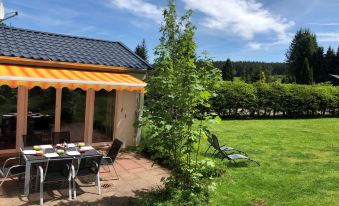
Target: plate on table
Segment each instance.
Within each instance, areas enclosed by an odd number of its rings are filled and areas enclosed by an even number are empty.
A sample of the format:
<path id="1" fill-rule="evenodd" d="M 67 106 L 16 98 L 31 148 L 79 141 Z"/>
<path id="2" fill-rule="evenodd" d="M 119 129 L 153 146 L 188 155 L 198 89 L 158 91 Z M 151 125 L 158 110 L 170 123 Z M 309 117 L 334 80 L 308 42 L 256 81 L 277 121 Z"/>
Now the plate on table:
<path id="1" fill-rule="evenodd" d="M 42 150 L 47 149 L 53 148 L 53 146 L 51 145 L 40 145 L 40 147 Z"/>
<path id="2" fill-rule="evenodd" d="M 91 150 L 93 150 L 95 149 L 91 146 L 85 146 L 80 148 L 85 151 Z"/>
<path id="3" fill-rule="evenodd" d="M 67 144 L 68 149 L 69 148 L 76 147 L 76 145 L 72 143 L 68 143 L 70 144 Z"/>
<path id="4" fill-rule="evenodd" d="M 42 156 L 44 156 L 48 158 L 58 157 L 60 156 L 56 153 L 47 153 Z"/>
<path id="5" fill-rule="evenodd" d="M 36 151 L 34 150 L 23 150 L 23 152 L 22 150 L 23 154 L 28 155 L 35 155 L 36 153 Z"/>
<path id="6" fill-rule="evenodd" d="M 70 156 L 77 156 L 81 154 L 77 151 L 67 151 L 66 154 Z"/>

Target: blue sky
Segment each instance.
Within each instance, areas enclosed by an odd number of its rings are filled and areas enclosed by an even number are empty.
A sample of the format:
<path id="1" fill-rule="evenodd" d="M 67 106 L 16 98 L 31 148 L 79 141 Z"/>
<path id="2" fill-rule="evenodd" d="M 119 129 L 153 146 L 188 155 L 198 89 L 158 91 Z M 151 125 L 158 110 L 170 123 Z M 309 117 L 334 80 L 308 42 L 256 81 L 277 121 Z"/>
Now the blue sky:
<path id="1" fill-rule="evenodd" d="M 301 27 L 310 28 L 317 36 L 319 45 L 326 47 L 331 46 L 337 48 L 339 41 L 339 0 L 333 0 L 234 0 L 176 0 L 179 14 L 183 14 L 186 9 L 193 9 L 193 22 L 197 25 L 196 38 L 198 45 L 198 52 L 207 51 L 210 57 L 216 60 L 222 60 L 228 58 L 235 60 L 244 60 L 274 62 L 281 62 L 285 60 L 285 53 L 294 34 Z M 144 38 L 152 58 L 152 50 L 158 43 L 162 9 L 166 6 L 167 0 L 27 0 L 3 0 L 7 12 L 18 11 L 20 15 L 6 22 L 12 26 L 37 30 L 109 40 L 120 41 L 132 49 Z"/>

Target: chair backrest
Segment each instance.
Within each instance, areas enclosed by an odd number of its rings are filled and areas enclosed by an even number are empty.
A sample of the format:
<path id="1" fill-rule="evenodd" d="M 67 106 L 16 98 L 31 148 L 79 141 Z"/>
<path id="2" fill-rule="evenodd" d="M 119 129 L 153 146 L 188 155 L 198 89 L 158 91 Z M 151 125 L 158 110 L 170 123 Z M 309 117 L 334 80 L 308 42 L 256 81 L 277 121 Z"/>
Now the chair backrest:
<path id="1" fill-rule="evenodd" d="M 207 137 L 207 141 L 213 146 L 214 142 L 213 141 L 212 135 L 210 131 L 206 129 L 203 129 L 203 130 Z"/>
<path id="2" fill-rule="evenodd" d="M 203 130 L 207 136 L 207 137 L 211 137 L 212 133 L 207 129 L 204 128 Z"/>
<path id="3" fill-rule="evenodd" d="M 212 134 L 211 136 L 213 143 L 213 145 L 211 145 L 217 149 L 220 149 L 220 145 L 218 139 L 216 135 Z"/>
<path id="4" fill-rule="evenodd" d="M 63 142 L 69 143 L 70 141 L 70 132 L 68 131 L 64 131 L 60 132 L 52 132 L 52 139 L 53 145 L 54 145 L 61 143 L 65 143 Z"/>
<path id="5" fill-rule="evenodd" d="M 102 157 L 104 156 L 100 155 L 96 155 L 94 156 L 89 156 L 81 158 L 80 163 L 76 172 L 78 177 L 79 176 L 96 175 L 99 171 Z"/>
<path id="6" fill-rule="evenodd" d="M 22 136 L 23 138 L 24 147 L 39 145 L 42 145 L 43 143 L 42 136 L 40 135 L 31 134 L 27 135 L 24 135 Z"/>
<path id="7" fill-rule="evenodd" d="M 44 179 L 45 181 L 54 180 L 52 181 L 56 180 L 67 179 L 69 176 L 71 169 L 72 164 L 73 162 L 73 158 L 64 158 L 62 159 L 51 159 L 47 162 L 44 174 Z"/>
<path id="8" fill-rule="evenodd" d="M 230 159 L 227 154 L 223 151 L 221 149 L 218 139 L 216 135 L 212 134 L 213 143 L 212 147 L 213 146 L 222 157 L 230 160 Z"/>
<path id="9" fill-rule="evenodd" d="M 115 140 L 114 138 L 114 140 L 109 151 L 108 150 L 107 156 L 109 156 L 112 160 L 114 162 L 123 144 L 124 143 L 120 140 L 116 138 Z"/>

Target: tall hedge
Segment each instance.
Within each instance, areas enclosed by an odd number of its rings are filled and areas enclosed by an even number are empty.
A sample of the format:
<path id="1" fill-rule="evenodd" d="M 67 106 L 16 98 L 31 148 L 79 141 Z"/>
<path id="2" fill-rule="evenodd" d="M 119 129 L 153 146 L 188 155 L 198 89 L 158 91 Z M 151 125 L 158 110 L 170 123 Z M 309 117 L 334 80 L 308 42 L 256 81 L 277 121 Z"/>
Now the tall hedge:
<path id="1" fill-rule="evenodd" d="M 314 116 L 339 116 L 339 87 L 315 85 L 303 85 L 289 84 L 271 83 L 273 84 L 259 83 L 249 84 L 242 82 L 231 82 L 225 81 L 220 88 L 216 97 L 212 101 L 211 112 L 215 112 L 224 117 L 250 116 L 255 117 L 286 116 L 291 117 Z"/>

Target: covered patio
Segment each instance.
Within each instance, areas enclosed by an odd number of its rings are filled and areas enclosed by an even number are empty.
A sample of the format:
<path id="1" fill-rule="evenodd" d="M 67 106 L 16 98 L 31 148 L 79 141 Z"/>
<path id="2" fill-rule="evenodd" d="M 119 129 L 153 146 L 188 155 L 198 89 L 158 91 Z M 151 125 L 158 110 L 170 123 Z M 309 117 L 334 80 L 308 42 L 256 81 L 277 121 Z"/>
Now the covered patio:
<path id="1" fill-rule="evenodd" d="M 53 186 L 44 193 L 45 205 L 117 205 L 129 205 L 136 199 L 153 188 L 162 187 L 161 178 L 169 176 L 169 171 L 157 165 L 134 152 L 129 152 L 127 153 L 121 153 L 116 162 L 115 167 L 119 176 L 119 180 L 112 180 L 112 176 L 107 172 L 107 168 L 102 168 L 100 172 L 101 179 L 102 195 L 97 195 L 96 189 L 93 187 L 83 186 L 79 180 L 78 184 L 80 185 L 78 198 L 75 200 L 67 200 L 67 187 L 57 187 Z M 22 196 L 23 184 L 15 180 L 8 179 L 0 189 L 0 206 L 17 205 L 39 205 L 39 192 L 34 192 L 28 197 Z"/>
<path id="2" fill-rule="evenodd" d="M 143 94 L 146 83 L 142 81 L 146 75 L 146 71 L 150 66 L 120 42 L 107 41 L 35 31 L 4 26 L 0 26 L 0 33 L 0 154 L 16 154 L 24 145 L 24 138 L 27 142 L 37 138 L 43 143 L 49 143 L 54 132 L 69 131 L 71 142 L 83 142 L 87 144 L 96 145 L 110 144 L 116 137 L 124 142 L 124 146 L 136 146 L 140 139 L 140 131 L 134 127 L 134 122 L 139 118 L 138 109 L 143 105 Z"/>
<path id="3" fill-rule="evenodd" d="M 63 205 L 91 202 L 130 200 L 136 197 L 145 189 L 161 185 L 160 179 L 169 173 L 136 153 L 119 153 L 118 159 L 115 158 L 121 147 L 138 146 L 140 139 L 141 130 L 133 126 L 140 116 L 139 111 L 143 104 L 146 71 L 151 66 L 120 42 L 108 41 L 50 33 L 29 30 L 5 26 L 0 26 L 0 156 L 3 160 L 9 157 L 20 157 L 18 161 L 2 167 L 1 176 L 6 177 L 10 172 L 11 164 L 17 164 L 18 168 L 23 169 L 19 176 L 13 179 L 7 179 L 0 188 L 1 205 L 25 205 L 38 204 L 40 195 L 40 204 L 46 203 L 52 205 L 58 204 Z M 45 190 L 41 190 L 49 170 L 68 180 L 69 187 L 59 184 L 51 184 L 52 188 L 48 189 L 48 182 Z M 99 193 L 92 191 L 95 187 L 82 186 L 81 171 L 95 176 L 94 182 Z M 112 173 L 116 170 L 119 180 L 112 180 Z M 33 191 L 40 180 L 40 194 Z M 75 199 L 71 203 L 64 195 L 69 191 L 69 199 Z M 93 179 L 83 179 L 84 183 L 93 182 Z M 114 158 L 109 156 L 111 151 L 116 151 Z M 112 160 L 103 164 L 104 158 Z M 114 148 L 115 142 L 119 142 L 118 148 Z M 75 191 L 79 191 L 77 199 Z M 101 149 L 106 146 L 106 150 Z"/>

